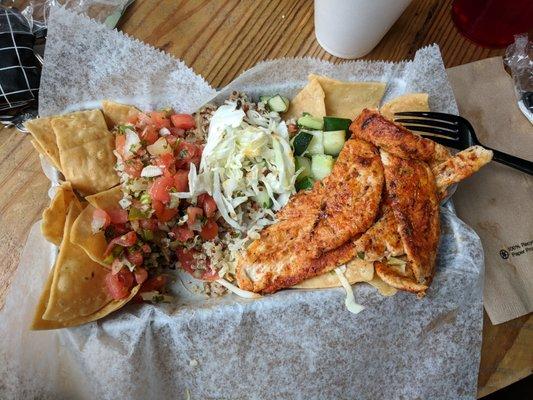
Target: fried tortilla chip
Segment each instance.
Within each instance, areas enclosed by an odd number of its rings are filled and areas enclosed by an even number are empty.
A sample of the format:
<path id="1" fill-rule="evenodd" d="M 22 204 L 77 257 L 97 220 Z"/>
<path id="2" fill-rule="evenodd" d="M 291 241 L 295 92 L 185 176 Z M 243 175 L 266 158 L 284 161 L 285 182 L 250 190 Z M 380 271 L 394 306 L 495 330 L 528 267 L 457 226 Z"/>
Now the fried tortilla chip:
<path id="1" fill-rule="evenodd" d="M 429 97 L 427 93 L 408 93 L 395 98 L 384 104 L 380 109 L 380 113 L 385 117 L 390 120 L 394 120 L 394 114 L 398 112 L 413 111 L 430 111 L 429 106 Z"/>
<path id="2" fill-rule="evenodd" d="M 366 262 L 362 260 L 354 260 L 346 269 L 345 276 L 350 284 L 361 282 L 370 282 L 374 276 L 374 267 L 372 262 Z M 338 287 L 342 286 L 334 270 L 312 278 L 307 279 L 296 285 L 292 286 L 292 288 L 299 289 L 310 289 L 325 288 Z"/>
<path id="3" fill-rule="evenodd" d="M 309 77 L 310 81 L 316 79 L 320 84 L 325 94 L 326 115 L 331 116 L 353 119 L 365 108 L 377 108 L 379 105 L 385 91 L 386 84 L 379 82 L 346 82 L 337 80 L 322 76 L 311 74 Z"/>
<path id="4" fill-rule="evenodd" d="M 113 135 L 108 130 L 103 116 L 100 110 L 93 110 L 74 113 L 52 119 L 51 124 L 57 139 L 57 143 L 63 175 L 71 182 L 73 187 L 87 196 L 107 189 L 117 184 L 119 180 L 114 168 L 116 159 L 113 153 L 114 143 Z"/>
<path id="5" fill-rule="evenodd" d="M 79 208 L 79 202 L 69 182 L 65 182 L 59 186 L 56 193 L 49 206 L 43 211 L 41 229 L 43 236 L 49 241 L 59 246 L 62 240 L 65 223 L 68 210 L 71 203 L 75 202 Z"/>
<path id="6" fill-rule="evenodd" d="M 55 266 L 50 290 L 50 294 L 45 311 L 42 315 L 42 319 L 53 321 L 66 321 L 88 316 L 98 311 L 112 300 L 107 292 L 104 279 L 108 271 L 96 262 L 92 261 L 80 247 L 71 243 L 70 238 L 73 223 L 81 211 L 75 203 L 70 203 L 59 253 Z"/>
<path id="7" fill-rule="evenodd" d="M 33 330 L 49 330 L 77 326 L 100 319 L 121 308 L 131 300 L 136 295 L 140 288 L 140 285 L 133 287 L 129 296 L 120 300 L 113 300 L 96 312 L 90 315 L 63 321 L 51 321 L 43 319 L 42 317 L 47 307 L 50 295 L 54 272 L 53 268 L 49 274 L 45 287 L 41 295 L 35 311 L 34 317 L 30 329 Z"/>
<path id="8" fill-rule="evenodd" d="M 39 152 L 47 157 L 58 170 L 61 170 L 59 151 L 55 135 L 51 124 L 52 117 L 46 118 L 38 118 L 24 122 L 24 125 L 30 133 L 39 147 L 34 145 Z"/>
<path id="9" fill-rule="evenodd" d="M 312 78 L 304 88 L 291 100 L 289 109 L 283 117 L 287 120 L 293 118 L 300 118 L 305 111 L 315 117 L 322 117 L 326 115 L 325 93 L 317 79 Z"/>
<path id="10" fill-rule="evenodd" d="M 132 106 L 118 103 L 107 100 L 103 100 L 102 103 L 102 108 L 103 114 L 107 124 L 107 128 L 111 130 L 118 125 L 126 123 L 133 117 L 141 111 L 136 108 Z"/>
<path id="11" fill-rule="evenodd" d="M 122 191 L 121 186 L 117 186 L 102 192 L 89 196 L 85 198 L 93 207 L 105 210 L 119 207 L 119 202 L 122 198 L 123 194 Z"/>
<path id="12" fill-rule="evenodd" d="M 90 258 L 106 268 L 110 268 L 110 266 L 104 262 L 104 253 L 107 247 L 107 243 L 104 232 L 100 231 L 96 233 L 92 233 L 92 227 L 93 213 L 95 208 L 89 203 L 74 221 L 70 235 L 70 239 L 71 243 L 78 246 L 83 249 Z"/>

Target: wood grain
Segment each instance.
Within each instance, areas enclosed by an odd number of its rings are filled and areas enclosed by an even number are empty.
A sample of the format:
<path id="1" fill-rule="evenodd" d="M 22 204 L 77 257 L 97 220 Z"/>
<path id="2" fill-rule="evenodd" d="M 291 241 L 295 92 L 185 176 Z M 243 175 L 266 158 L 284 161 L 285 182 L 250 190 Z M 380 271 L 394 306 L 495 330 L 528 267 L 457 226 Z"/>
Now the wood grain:
<path id="1" fill-rule="evenodd" d="M 182 59 L 198 73 L 203 75 L 214 88 L 226 85 L 245 70 L 254 66 L 257 62 L 274 58 L 311 56 L 337 63 L 343 61 L 326 53 L 314 39 L 313 2 L 309 0 L 212 0 L 181 1 L 171 0 L 138 0 L 128 9 L 119 27 L 126 33 Z M 27 137 L 10 129 L 2 129 L 0 133 L 0 185 L 3 189 L 0 193 L 0 252 L 2 256 L 0 272 L 0 308 L 3 304 L 6 292 L 31 225 L 36 222 L 48 201 L 47 192 L 49 183 L 42 173 L 38 157 Z M 469 42 L 458 33 L 450 18 L 451 0 L 415 0 L 366 59 L 397 61 L 412 57 L 419 48 L 436 42 L 440 47 L 446 68 L 485 58 L 504 54 L 502 50 L 483 49 Z M 527 316 L 493 327 L 485 314 L 483 332 L 483 342 L 479 380 L 479 395 L 485 395 L 530 374 L 532 368 L 531 349 L 533 342 L 533 318 Z"/>

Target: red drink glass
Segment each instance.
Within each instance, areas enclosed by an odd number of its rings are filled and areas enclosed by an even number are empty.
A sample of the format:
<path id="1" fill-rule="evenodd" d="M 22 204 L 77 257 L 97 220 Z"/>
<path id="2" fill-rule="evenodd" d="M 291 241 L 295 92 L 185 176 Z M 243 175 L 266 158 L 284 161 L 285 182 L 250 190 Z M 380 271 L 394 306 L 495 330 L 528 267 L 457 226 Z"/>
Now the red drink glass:
<path id="1" fill-rule="evenodd" d="M 452 18 L 454 23 L 460 32 L 468 39 L 481 46 L 491 48 L 502 48 L 507 46 L 513 42 L 515 34 L 524 33 L 530 33 L 533 28 L 533 0 L 454 0 L 452 7 Z"/>

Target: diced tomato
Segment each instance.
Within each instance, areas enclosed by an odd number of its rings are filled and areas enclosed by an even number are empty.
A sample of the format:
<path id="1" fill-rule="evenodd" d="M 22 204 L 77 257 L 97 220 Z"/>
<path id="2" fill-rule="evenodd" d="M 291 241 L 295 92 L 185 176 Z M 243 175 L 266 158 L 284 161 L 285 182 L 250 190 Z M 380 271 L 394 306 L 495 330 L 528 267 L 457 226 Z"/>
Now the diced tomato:
<path id="1" fill-rule="evenodd" d="M 172 127 L 169 128 L 169 129 L 172 135 L 177 138 L 183 138 L 185 133 L 185 130 L 180 128 Z"/>
<path id="2" fill-rule="evenodd" d="M 169 135 L 165 137 L 168 144 L 173 147 L 176 143 L 178 140 L 177 136 Z"/>
<path id="3" fill-rule="evenodd" d="M 287 126 L 289 134 L 296 134 L 294 133 L 298 132 L 298 126 L 295 124 L 288 124 L 288 126 Z"/>
<path id="4" fill-rule="evenodd" d="M 141 267 L 137 267 L 136 269 L 135 267 L 134 274 L 135 280 L 137 284 L 141 284 L 146 281 L 146 280 L 148 277 L 148 273 L 146 269 Z"/>
<path id="5" fill-rule="evenodd" d="M 145 253 L 147 254 L 151 253 L 151 249 L 149 245 L 148 244 L 144 244 L 141 246 L 141 250 Z"/>
<path id="6" fill-rule="evenodd" d="M 167 204 L 170 200 L 169 190 L 174 187 L 174 179 L 169 176 L 159 176 L 153 183 L 149 190 L 150 197 L 154 200 Z"/>
<path id="7" fill-rule="evenodd" d="M 125 234 L 125 233 L 129 232 L 130 229 L 124 223 L 122 224 L 114 224 L 112 223 L 106 230 L 106 234 L 110 237 L 114 237 Z"/>
<path id="8" fill-rule="evenodd" d="M 143 128 L 148 125 L 151 124 L 151 120 L 150 116 L 145 113 L 139 113 L 137 116 L 137 121 L 135 125 L 138 128 Z"/>
<path id="9" fill-rule="evenodd" d="M 169 120 L 164 112 L 151 112 L 150 115 L 152 123 L 155 127 L 159 129 L 164 127 L 169 129 L 171 125 L 171 121 Z"/>
<path id="10" fill-rule="evenodd" d="M 202 147 L 192 143 L 186 142 L 182 140 L 178 143 L 176 151 L 177 152 L 176 163 L 177 168 L 188 168 L 191 163 L 192 163 L 198 166 L 200 162 L 202 153 Z"/>
<path id="11" fill-rule="evenodd" d="M 129 248 L 126 254 L 126 257 L 130 263 L 131 263 L 137 267 L 139 267 L 143 264 L 144 258 L 142 253 L 141 250 L 130 251 L 130 249 Z"/>
<path id="12" fill-rule="evenodd" d="M 178 170 L 174 176 L 174 185 L 175 189 L 179 192 L 186 192 L 189 190 L 188 177 L 188 171 L 186 170 Z"/>
<path id="13" fill-rule="evenodd" d="M 194 238 L 194 232 L 190 230 L 187 226 L 176 226 L 171 231 L 176 239 L 181 242 L 185 242 L 190 239 Z"/>
<path id="14" fill-rule="evenodd" d="M 218 236 L 218 226 L 216 222 L 212 219 L 208 219 L 207 221 L 202 228 L 200 235 L 203 240 L 211 240 Z"/>
<path id="15" fill-rule="evenodd" d="M 95 209 L 93 212 L 93 218 L 91 226 L 92 230 L 94 233 L 99 231 L 108 227 L 111 222 L 111 218 L 107 212 L 101 209 Z"/>
<path id="16" fill-rule="evenodd" d="M 128 222 L 128 213 L 126 210 L 119 208 L 115 208 L 113 209 L 107 209 L 106 212 L 109 216 L 112 224 L 123 224 L 127 222 Z"/>
<path id="17" fill-rule="evenodd" d="M 174 171 L 175 165 L 175 159 L 172 153 L 164 153 L 160 155 L 155 159 L 155 165 L 165 169 L 166 170 L 170 170 Z"/>
<path id="18" fill-rule="evenodd" d="M 115 148 L 116 150 L 123 159 L 124 157 L 124 152 L 125 148 L 126 136 L 122 134 L 117 134 L 115 137 Z"/>
<path id="19" fill-rule="evenodd" d="M 140 292 L 147 292 L 156 290 L 160 290 L 166 285 L 167 281 L 167 277 L 163 275 L 160 275 L 149 279 L 145 281 L 141 287 Z"/>
<path id="20" fill-rule="evenodd" d="M 212 196 L 211 197 L 208 193 L 204 193 L 198 196 L 198 205 L 203 208 L 205 214 L 207 218 L 209 218 L 213 217 L 216 213 L 217 209 L 217 205 L 215 201 Z"/>
<path id="21" fill-rule="evenodd" d="M 133 245 L 137 242 L 137 236 L 135 232 L 134 231 L 130 231 L 130 232 L 112 239 L 111 241 L 108 245 L 104 253 L 104 257 L 107 257 L 111 252 L 116 245 L 119 245 L 125 247 L 129 247 Z"/>
<path id="22" fill-rule="evenodd" d="M 208 281 L 213 281 L 219 279 L 220 279 L 220 277 L 217 271 L 211 268 L 208 268 L 210 269 L 204 271 L 202 274 L 200 279 Z"/>
<path id="23" fill-rule="evenodd" d="M 139 221 L 142 228 L 147 230 L 154 231 L 157 229 L 158 225 L 157 220 L 154 218 L 150 218 L 152 219 L 142 219 Z"/>
<path id="24" fill-rule="evenodd" d="M 174 208 L 168 208 L 161 202 L 157 200 L 152 200 L 152 206 L 154 209 L 157 219 L 161 222 L 165 222 L 169 221 L 177 214 L 178 210 Z"/>
<path id="25" fill-rule="evenodd" d="M 188 215 L 187 224 L 191 230 L 198 217 L 202 216 L 203 215 L 203 211 L 200 207 L 189 206 L 187 209 L 187 217 Z"/>
<path id="26" fill-rule="evenodd" d="M 136 114 L 132 115 L 127 118 L 128 125 L 129 124 L 136 125 L 139 120 L 139 113 Z"/>
<path id="27" fill-rule="evenodd" d="M 124 161 L 124 172 L 130 176 L 132 177 L 139 178 L 144 167 L 142 161 L 138 158 L 133 158 Z"/>
<path id="28" fill-rule="evenodd" d="M 176 250 L 176 254 L 182 268 L 186 271 L 193 275 L 195 271 L 194 266 L 196 265 L 196 261 L 194 255 L 199 252 L 191 248 L 190 250 L 186 248 L 178 247 Z"/>
<path id="29" fill-rule="evenodd" d="M 119 257 L 118 257 L 114 259 L 111 265 L 111 272 L 112 274 L 116 274 L 124 267 L 124 263 L 122 259 Z"/>
<path id="30" fill-rule="evenodd" d="M 105 281 L 107 289 L 112 298 L 116 300 L 122 299 L 126 297 L 130 294 L 130 290 L 133 284 L 134 278 L 133 274 L 126 268 L 122 268 L 117 274 L 109 273 L 105 277 Z"/>
<path id="31" fill-rule="evenodd" d="M 150 145 L 156 142 L 159 137 L 158 128 L 152 125 L 149 125 L 144 128 L 139 136 L 140 136 L 141 140 L 145 141 L 147 145 Z"/>
<path id="32" fill-rule="evenodd" d="M 175 114 L 170 117 L 173 125 L 174 125 L 174 127 L 183 129 L 188 130 L 194 128 L 196 126 L 194 118 L 191 115 L 187 114 Z"/>

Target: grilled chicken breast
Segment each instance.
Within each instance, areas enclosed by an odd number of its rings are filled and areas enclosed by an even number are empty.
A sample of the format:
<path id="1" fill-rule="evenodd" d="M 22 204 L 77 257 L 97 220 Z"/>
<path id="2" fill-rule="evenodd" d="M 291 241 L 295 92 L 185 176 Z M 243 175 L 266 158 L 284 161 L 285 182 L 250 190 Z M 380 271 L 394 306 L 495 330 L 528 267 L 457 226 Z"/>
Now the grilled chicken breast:
<path id="1" fill-rule="evenodd" d="M 319 258 L 324 253 L 337 248 L 350 239 L 365 232 L 374 222 L 378 212 L 384 180 L 383 169 L 378 150 L 372 144 L 352 137 L 345 144 L 330 175 L 321 181 L 316 183 L 312 190 L 298 194 L 291 199 L 285 208 L 278 213 L 279 222 L 264 229 L 261 233 L 261 237 L 252 243 L 237 263 L 237 281 L 241 288 L 258 292 L 272 292 L 282 288 L 291 286 L 303 280 L 334 268 L 326 263 L 314 264 L 310 262 Z"/>

